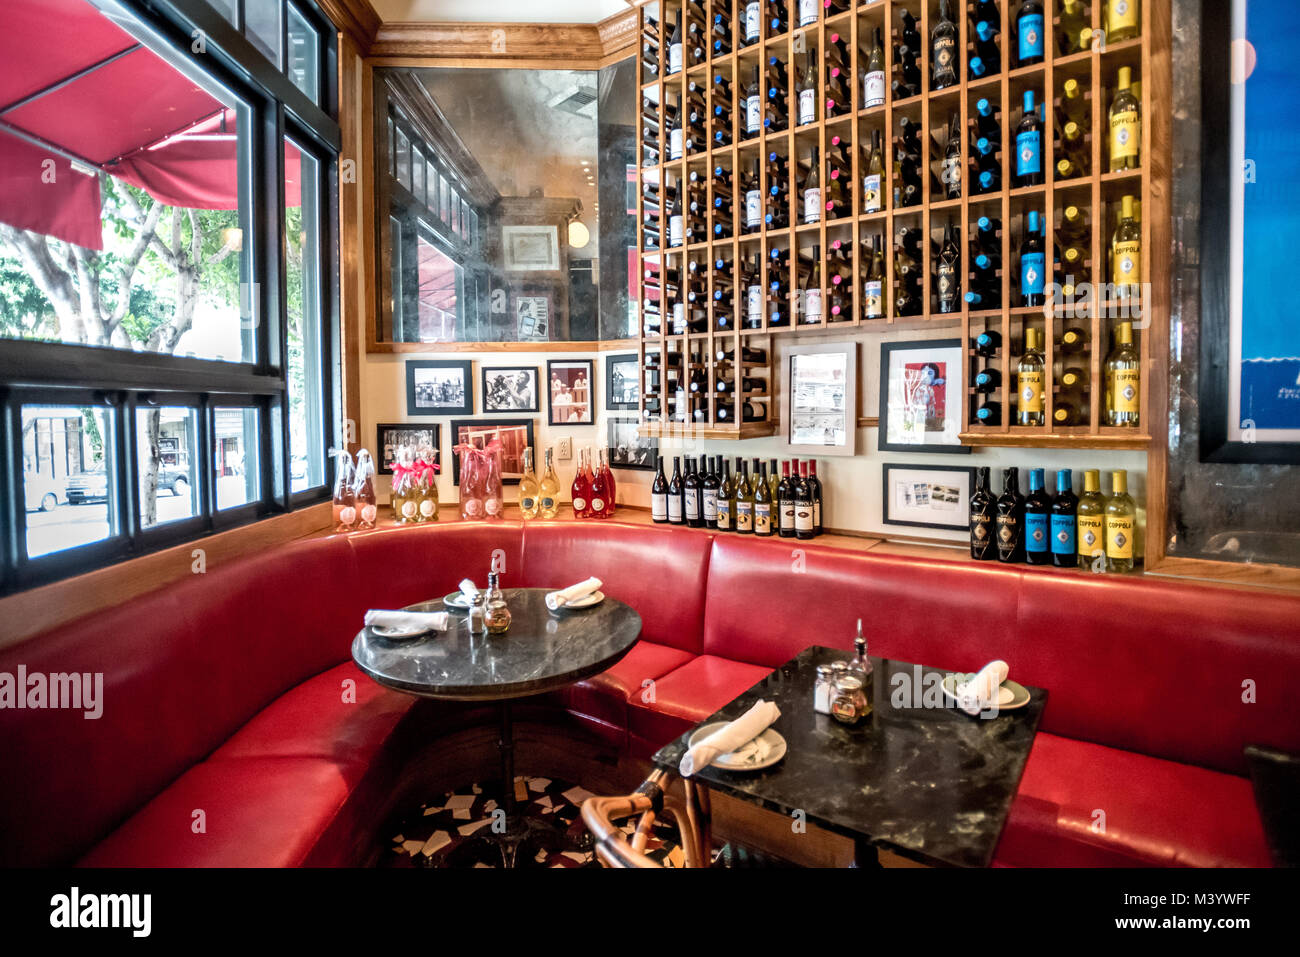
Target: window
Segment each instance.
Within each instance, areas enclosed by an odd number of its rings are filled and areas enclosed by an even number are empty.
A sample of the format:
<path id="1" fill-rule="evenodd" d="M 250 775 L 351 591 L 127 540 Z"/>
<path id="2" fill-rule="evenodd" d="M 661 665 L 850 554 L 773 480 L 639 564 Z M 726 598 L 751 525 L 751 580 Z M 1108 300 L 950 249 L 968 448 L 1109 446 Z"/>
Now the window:
<path id="1" fill-rule="evenodd" d="M 45 0 L 6 0 L 6 29 L 0 36 L 0 225 L 0 432 L 22 474 L 0 477 L 0 524 L 18 532 L 0 539 L 0 589 L 10 592 L 327 498 L 325 454 L 336 437 L 337 210 L 332 187 L 340 135 L 336 119 L 316 104 L 336 101 L 335 82 L 321 67 L 333 58 L 334 29 L 309 0 L 207 0 L 218 16 L 189 0 L 160 0 L 107 15 L 91 0 L 68 0 L 53 17 Z M 252 57 L 242 33 L 278 70 L 238 59 Z M 253 134 L 279 124 L 287 134 L 280 143 Z M 193 30 L 205 31 L 205 50 L 193 48 Z M 266 184 L 283 179 L 284 200 Z"/>

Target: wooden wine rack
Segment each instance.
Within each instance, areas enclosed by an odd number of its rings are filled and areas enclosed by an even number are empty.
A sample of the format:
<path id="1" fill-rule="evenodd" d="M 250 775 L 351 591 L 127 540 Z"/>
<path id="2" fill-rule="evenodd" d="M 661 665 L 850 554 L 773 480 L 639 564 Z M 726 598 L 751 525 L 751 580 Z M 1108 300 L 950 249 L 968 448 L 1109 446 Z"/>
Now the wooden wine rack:
<path id="1" fill-rule="evenodd" d="M 1169 110 L 1169 5 L 1167 0 L 1142 0 L 1140 37 L 1108 45 L 1103 42 L 1103 0 L 1085 0 L 1095 39 L 1092 50 L 1058 56 L 1059 0 L 1043 0 L 1046 31 L 1043 63 L 1015 68 L 1015 0 L 998 0 L 1001 71 L 972 81 L 967 74 L 975 33 L 968 12 L 975 0 L 951 0 L 950 11 L 958 32 L 958 84 L 931 91 L 930 30 L 938 18 L 939 0 L 880 0 L 854 4 L 807 27 L 770 34 L 771 7 L 765 4 L 759 42 L 742 47 L 744 0 L 660 0 L 641 6 L 640 104 L 643 111 L 637 199 L 641 323 L 639 353 L 643 370 L 647 353 L 703 356 L 711 400 L 716 377 L 712 356 L 744 346 L 767 349 L 767 368 L 733 370 L 733 375 L 766 375 L 766 422 L 741 424 L 715 421 L 713 400 L 699 422 L 672 406 L 668 376 L 643 377 L 642 416 L 644 431 L 661 435 L 690 428 L 703 437 L 740 438 L 774 433 L 776 426 L 775 334 L 931 323 L 960 326 L 967 356 L 964 444 L 1141 448 L 1149 444 L 1151 324 L 1168 318 L 1151 315 L 1152 297 L 1145 297 L 1142 321 L 1134 320 L 1134 341 L 1142 360 L 1141 428 L 1108 427 L 1104 423 L 1104 364 L 1118 317 L 1109 301 L 1078 305 L 1070 317 L 1052 306 L 1016 308 L 1020 244 L 1028 211 L 1046 216 L 1045 262 L 1054 262 L 1059 213 L 1070 203 L 1082 207 L 1089 223 L 1084 270 L 1093 284 L 1109 281 L 1108 253 L 1122 195 L 1132 195 L 1142 203 L 1142 277 L 1154 289 L 1165 275 L 1163 256 L 1152 262 L 1150 223 L 1167 212 L 1167 169 L 1153 169 L 1153 126 L 1167 130 L 1167 116 L 1153 117 L 1148 103 Z M 970 288 L 973 226 L 982 215 L 1001 220 L 1001 309 L 938 312 L 932 248 L 949 221 L 961 227 L 962 292 Z M 708 331 L 681 336 L 672 335 L 672 303 L 659 300 L 659 334 L 646 334 L 647 273 L 684 272 L 690 260 L 709 267 L 719 255 L 733 263 L 732 327 L 721 331 L 713 306 L 714 272 L 707 268 Z M 745 139 L 742 89 L 757 62 L 763 102 L 768 103 L 766 58 L 776 56 L 785 64 L 787 109 L 797 111 L 796 79 L 803 49 L 816 50 L 817 121 L 798 127 L 791 116 L 786 129 Z M 817 146 L 823 192 L 827 181 L 826 146 L 835 135 L 847 141 L 851 163 L 849 215 L 803 226 L 799 170 Z M 711 108 L 713 76 L 721 74 L 730 82 L 730 145 L 715 145 L 716 115 L 689 129 L 705 147 L 669 160 L 669 134 L 662 103 L 686 104 L 687 83 L 697 82 Z M 1107 112 L 1121 65 L 1142 85 L 1141 168 L 1108 173 Z M 773 149 L 788 158 L 788 227 L 744 232 L 740 175 L 757 156 L 764 197 L 769 187 L 766 157 Z M 1053 426 L 1060 333 L 1070 324 L 1087 330 L 1087 397 L 1084 422 L 1063 428 Z M 794 323 L 772 328 L 768 301 L 758 328 L 744 328 L 744 293 L 739 281 L 741 258 L 759 253 L 762 289 L 768 290 L 770 250 L 789 250 L 789 296 L 781 311 Z M 1071 77 L 1083 87 L 1090 112 L 1086 176 L 1057 180 L 1060 92 Z M 1015 367 L 1027 327 L 1042 328 L 1046 368 L 1045 426 L 1015 426 Z M 669 247 L 669 204 L 647 202 L 646 183 L 686 186 L 691 171 L 703 177 L 706 215 L 695 220 L 708 239 Z M 1043 104 L 1045 90 L 1052 90 L 1042 127 L 1044 185 L 1014 188 L 1014 141 L 1026 88 Z M 922 313 L 903 317 L 893 315 L 894 255 L 899 230 L 908 227 L 922 230 Z M 994 106 L 1000 129 L 1001 190 L 972 196 L 975 104 L 983 97 Z M 901 117 L 921 125 L 922 202 L 904 209 L 894 206 L 895 158 Z M 892 90 L 904 8 L 916 18 L 921 41 L 921 94 L 897 100 Z M 823 54 L 833 33 L 849 45 L 850 110 L 827 119 Z M 846 319 L 829 317 L 825 251 L 838 238 L 852 249 L 852 306 Z M 814 245 L 822 249 L 822 317 L 808 324 L 798 312 L 797 251 L 807 256 Z M 942 162 L 947 126 L 958 111 L 962 137 L 962 196 L 951 201 L 932 194 Z M 878 236 L 885 242 L 885 316 L 863 318 L 863 282 L 871 257 L 864 243 Z M 863 109 L 862 74 L 876 27 L 882 28 L 887 96 L 883 106 Z M 683 70 L 667 76 L 669 37 L 684 5 L 694 20 L 703 11 L 705 57 L 695 61 L 684 15 Z M 977 425 L 974 375 L 987 365 L 1000 370 L 1001 424 Z M 882 132 L 884 210 L 863 214 L 862 182 L 874 129 Z M 713 239 L 714 175 L 717 164 L 732 171 L 731 236 Z M 730 50 L 714 57 L 710 30 L 715 12 L 727 15 L 731 27 Z M 974 354 L 972 339 L 986 329 L 1001 332 L 1003 348 L 988 361 Z M 659 248 L 646 248 L 646 216 L 658 222 Z M 648 116 L 658 118 L 657 139 L 645 135 Z M 797 1 L 787 0 L 788 21 L 797 22 Z M 658 396 L 660 415 L 644 412 Z M 644 148 L 648 139 L 659 152 L 651 157 Z"/>

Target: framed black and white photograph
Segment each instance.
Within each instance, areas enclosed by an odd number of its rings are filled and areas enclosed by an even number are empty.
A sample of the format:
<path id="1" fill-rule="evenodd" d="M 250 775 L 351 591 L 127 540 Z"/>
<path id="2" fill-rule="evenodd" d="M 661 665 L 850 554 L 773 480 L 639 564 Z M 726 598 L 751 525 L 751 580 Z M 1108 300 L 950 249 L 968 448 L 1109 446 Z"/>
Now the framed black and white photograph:
<path id="1" fill-rule="evenodd" d="M 472 360 L 407 360 L 406 365 L 407 415 L 473 415 Z"/>
<path id="2" fill-rule="evenodd" d="M 784 350 L 780 384 L 781 393 L 785 398 L 780 407 L 782 435 L 789 450 L 815 456 L 851 456 L 855 453 L 857 426 L 857 345 L 852 342 L 834 342 L 790 346 Z"/>
<path id="3" fill-rule="evenodd" d="M 632 354 L 610 355 L 606 357 L 606 409 L 611 410 L 638 409 L 640 396 L 640 377 L 638 355 Z"/>
<path id="4" fill-rule="evenodd" d="M 658 460 L 659 446 L 657 438 L 640 435 L 639 421 L 634 417 L 610 417 L 608 421 L 608 455 L 611 468 L 650 471 L 654 471 Z"/>
<path id="5" fill-rule="evenodd" d="M 553 225 L 516 225 L 502 227 L 502 239 L 504 267 L 507 271 L 556 271 L 560 269 L 560 252 L 557 227 Z"/>
<path id="6" fill-rule="evenodd" d="M 970 498 L 973 492 L 974 467 L 956 466 L 883 464 L 882 520 L 884 524 L 959 531 L 968 531 Z"/>
<path id="7" fill-rule="evenodd" d="M 482 404 L 484 413 L 508 412 L 538 412 L 538 367 L 534 366 L 518 367 L 482 367 L 481 372 Z"/>
<path id="8" fill-rule="evenodd" d="M 441 448 L 440 443 L 441 425 L 437 423 L 429 424 L 405 423 L 377 424 L 376 450 L 377 468 L 378 474 L 390 475 L 399 450 L 405 446 L 413 449 L 432 448 L 437 455 L 433 462 L 441 463 Z"/>
<path id="9" fill-rule="evenodd" d="M 549 425 L 594 424 L 593 392 L 594 362 L 589 359 L 579 360 L 547 360 L 547 379 L 549 395 Z"/>
<path id="10" fill-rule="evenodd" d="M 965 356 L 960 339 L 937 339 L 881 343 L 878 448 L 883 451 L 927 452 L 969 454 L 972 447 L 960 444 L 960 436 L 965 397 L 963 375 Z"/>
<path id="11" fill-rule="evenodd" d="M 480 449 L 487 449 L 493 441 L 499 442 L 501 449 L 502 482 L 506 485 L 518 484 L 524 472 L 524 451 L 534 444 L 534 424 L 532 419 L 504 419 L 472 420 L 452 420 L 450 427 L 450 440 L 454 482 L 459 486 L 460 478 L 460 456 L 453 451 L 456 446 L 465 445 Z"/>

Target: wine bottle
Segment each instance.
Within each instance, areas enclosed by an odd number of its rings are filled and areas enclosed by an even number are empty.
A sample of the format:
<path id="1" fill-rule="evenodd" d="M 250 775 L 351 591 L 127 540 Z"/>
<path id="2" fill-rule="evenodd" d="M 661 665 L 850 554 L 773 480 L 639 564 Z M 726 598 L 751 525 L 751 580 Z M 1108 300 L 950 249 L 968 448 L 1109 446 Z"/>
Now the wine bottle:
<path id="1" fill-rule="evenodd" d="M 590 485 L 585 466 L 585 450 L 581 455 L 578 467 L 571 485 L 571 504 L 576 518 L 587 518 L 590 514 Z"/>
<path id="2" fill-rule="evenodd" d="M 738 478 L 735 484 L 736 498 L 736 530 L 741 534 L 753 534 L 754 503 L 753 492 L 750 485 L 747 469 L 747 463 L 737 457 L 737 468 Z"/>
<path id="3" fill-rule="evenodd" d="M 1140 391 L 1141 363 L 1140 356 L 1133 343 L 1132 324 L 1128 321 L 1117 324 L 1114 347 L 1106 359 L 1105 366 L 1106 383 L 1105 396 L 1107 425 L 1136 428 L 1140 420 Z"/>
<path id="4" fill-rule="evenodd" d="M 1077 559 L 1079 568 L 1104 570 L 1104 558 L 1101 563 L 1103 567 L 1097 568 L 1098 558 L 1104 555 L 1105 541 L 1105 501 L 1100 491 L 1100 470 L 1090 469 L 1084 472 L 1084 491 L 1079 500 L 1076 511 L 1076 540 L 1078 552 Z"/>
<path id="5" fill-rule="evenodd" d="M 717 516 L 717 500 L 720 481 L 712 455 L 704 458 L 704 471 L 700 483 L 701 509 L 701 526 L 707 528 L 716 528 Z"/>
<path id="6" fill-rule="evenodd" d="M 801 126 L 816 122 L 817 118 L 817 79 L 816 74 L 811 65 L 809 54 L 805 51 L 796 81 L 797 111 L 797 125 Z"/>
<path id="7" fill-rule="evenodd" d="M 1060 567 L 1073 567 L 1077 562 L 1076 556 L 1077 552 L 1076 533 L 1078 498 L 1074 495 L 1072 487 L 1072 474 L 1070 469 L 1058 469 L 1056 473 L 1056 495 L 1052 501 L 1050 519 L 1051 547 L 1051 557 L 1053 565 Z"/>
<path id="8" fill-rule="evenodd" d="M 805 183 L 803 198 L 803 213 L 802 220 L 804 224 L 820 222 L 822 209 L 822 194 L 820 186 L 820 152 L 818 147 L 814 145 L 811 152 L 810 168 Z"/>
<path id="9" fill-rule="evenodd" d="M 956 229 L 950 220 L 946 226 L 942 245 L 936 266 L 938 312 L 943 313 L 951 313 L 959 310 L 961 301 L 961 263 L 959 237 L 955 237 Z"/>
<path id="10" fill-rule="evenodd" d="M 960 114 L 955 111 L 951 116 L 940 177 L 944 190 L 945 199 L 960 199 L 962 188 L 962 172 Z"/>
<path id="11" fill-rule="evenodd" d="M 949 0 L 940 0 L 938 21 L 931 31 L 931 61 L 932 67 L 931 90 L 940 90 L 954 85 L 958 82 L 957 69 L 957 28 L 952 21 Z"/>
<path id="12" fill-rule="evenodd" d="M 1060 54 L 1063 56 L 1088 50 L 1091 45 L 1091 35 L 1090 22 L 1081 0 L 1061 0 L 1060 18 L 1056 33 Z"/>
<path id="13" fill-rule="evenodd" d="M 1045 489 L 1045 471 L 1041 468 L 1032 468 L 1030 472 L 1030 494 L 1025 498 L 1024 511 L 1024 526 L 1025 560 L 1028 564 L 1048 564 L 1050 560 L 1050 530 L 1049 515 L 1051 503 Z"/>
<path id="14" fill-rule="evenodd" d="M 1042 142 L 1042 125 L 1035 104 L 1034 90 L 1025 90 L 1023 97 L 1023 105 L 1022 118 L 1016 132 L 1016 185 L 1020 187 L 1041 185 L 1043 181 Z"/>
<path id="15" fill-rule="evenodd" d="M 1113 172 L 1126 169 L 1137 169 L 1140 165 L 1140 142 L 1141 138 L 1140 103 L 1131 90 L 1131 67 L 1119 67 L 1116 91 L 1109 110 L 1109 170 Z M 1129 0 L 1116 0 L 1116 2 L 1129 2 Z"/>
<path id="16" fill-rule="evenodd" d="M 682 246 L 684 238 L 684 212 L 681 194 L 682 190 L 678 190 L 674 199 L 669 220 L 669 245 L 673 247 Z"/>
<path id="17" fill-rule="evenodd" d="M 1001 373 L 997 368 L 990 366 L 980 371 L 975 377 L 974 386 L 976 392 L 983 395 L 990 395 L 996 393 L 1001 384 Z"/>
<path id="18" fill-rule="evenodd" d="M 974 341 L 974 348 L 977 355 L 987 358 L 991 358 L 997 355 L 1002 343 L 1002 338 L 1000 332 L 993 330 L 986 330 L 978 335 Z"/>
<path id="19" fill-rule="evenodd" d="M 976 471 L 976 488 L 970 499 L 970 546 L 972 558 L 981 561 L 993 560 L 996 553 L 995 517 L 996 513 L 995 500 L 990 488 L 990 467 L 978 467 Z"/>
<path id="20" fill-rule="evenodd" d="M 868 249 L 870 253 L 870 261 L 864 283 L 863 295 L 864 317 L 868 319 L 875 319 L 884 317 L 884 303 L 885 299 L 884 280 L 883 238 L 878 234 Z"/>
<path id="21" fill-rule="evenodd" d="M 735 501 L 733 484 L 729 469 L 729 463 L 724 456 L 721 460 L 721 474 L 716 499 L 716 527 L 718 531 L 735 531 Z"/>
<path id="22" fill-rule="evenodd" d="M 695 469 L 695 459 L 687 456 L 685 474 L 683 480 L 683 522 L 690 527 L 700 527 L 702 523 L 702 505 L 700 495 L 700 481 Z"/>
<path id="23" fill-rule="evenodd" d="M 1037 0 L 1023 0 L 1016 17 L 1018 66 L 1022 67 L 1042 62 L 1044 58 L 1044 17 L 1042 4 Z"/>
<path id="24" fill-rule="evenodd" d="M 1125 195 L 1121 201 L 1120 221 L 1112 237 L 1111 248 L 1112 282 L 1116 296 L 1124 300 L 1139 295 L 1141 287 L 1141 229 L 1135 219 L 1135 204 L 1133 195 Z"/>
<path id="25" fill-rule="evenodd" d="M 681 471 L 681 457 L 674 457 L 673 463 L 673 473 L 667 487 L 666 498 L 668 520 L 670 524 L 680 525 L 684 523 L 684 484 Z"/>
<path id="26" fill-rule="evenodd" d="M 986 400 L 976 409 L 976 420 L 979 425 L 987 427 L 997 426 L 1001 424 L 1001 403 L 993 400 Z"/>
<path id="27" fill-rule="evenodd" d="M 778 513 L 777 528 L 779 536 L 785 538 L 795 537 L 795 483 L 791 478 L 789 460 L 781 462 L 781 477 L 778 485 L 777 500 Z"/>
<path id="28" fill-rule="evenodd" d="M 1001 55 L 996 39 L 999 31 L 996 19 L 976 21 L 973 40 L 976 53 L 970 58 L 969 65 L 971 79 L 978 79 L 997 74 L 1001 69 Z"/>
<path id="29" fill-rule="evenodd" d="M 801 294 L 803 313 L 801 320 L 803 324 L 820 324 L 823 316 L 823 306 L 821 282 L 821 252 L 819 244 L 812 247 L 812 260 L 803 283 Z"/>
<path id="30" fill-rule="evenodd" d="M 881 150 L 881 131 L 877 129 L 872 131 L 872 147 L 868 160 L 863 182 L 864 212 L 870 213 L 879 211 L 884 208 L 883 190 L 882 186 L 884 171 L 883 156 Z"/>
<path id="31" fill-rule="evenodd" d="M 1105 501 L 1105 549 L 1107 570 L 1114 572 L 1130 572 L 1135 567 L 1134 552 L 1134 541 L 1136 521 L 1136 505 L 1127 490 L 1127 470 L 1114 470 L 1111 474 L 1112 493 Z"/>
<path id="32" fill-rule="evenodd" d="M 539 483 L 534 470 L 533 451 L 532 446 L 524 449 L 523 471 L 519 484 L 519 506 L 522 519 L 526 521 L 537 518 L 540 510 Z"/>
<path id="33" fill-rule="evenodd" d="M 1106 6 L 1105 29 L 1107 43 L 1111 44 L 1137 37 L 1140 32 L 1140 15 L 1139 0 L 1111 0 Z"/>
<path id="34" fill-rule="evenodd" d="M 751 138 L 759 134 L 762 124 L 763 103 L 760 95 L 759 68 L 756 63 L 753 68 L 751 78 L 744 88 L 742 102 L 744 110 L 744 138 Z"/>
<path id="35" fill-rule="evenodd" d="M 539 483 L 539 514 L 541 518 L 548 520 L 554 519 L 558 516 L 559 510 L 560 485 L 554 468 L 552 450 L 548 448 L 545 455 L 545 472 Z"/>
<path id="36" fill-rule="evenodd" d="M 873 45 L 870 51 L 863 77 L 863 106 L 868 109 L 883 106 L 885 101 L 885 87 L 884 54 L 881 41 L 881 28 L 877 27 L 873 33 Z"/>
<path id="37" fill-rule="evenodd" d="M 816 23 L 819 17 L 821 4 L 818 0 L 798 0 L 797 7 L 798 16 L 797 21 L 799 27 L 805 27 Z"/>
<path id="38" fill-rule="evenodd" d="M 748 0 L 743 10 L 742 46 L 749 46 L 759 41 L 762 19 L 762 0 Z"/>
<path id="39" fill-rule="evenodd" d="M 754 158 L 751 171 L 746 173 L 743 185 L 744 193 L 744 228 L 746 232 L 756 231 L 762 226 L 763 218 L 763 196 L 760 187 L 760 175 L 758 159 Z"/>
<path id="40" fill-rule="evenodd" d="M 608 517 L 610 504 L 612 496 L 606 480 L 608 472 L 604 465 L 602 450 L 600 461 L 591 471 L 589 476 L 590 488 L 590 517 L 601 520 Z"/>
<path id="41" fill-rule="evenodd" d="M 814 535 L 821 535 L 823 531 L 822 523 L 823 487 L 817 475 L 817 462 L 814 458 L 807 463 L 808 472 L 807 479 L 809 486 L 813 509 Z"/>
<path id="42" fill-rule="evenodd" d="M 679 73 L 683 70 L 683 49 L 682 20 L 679 12 L 675 20 L 674 28 L 669 40 L 667 74 L 671 75 Z"/>
<path id="43" fill-rule="evenodd" d="M 1004 469 L 1004 489 L 996 504 L 997 558 L 1000 563 L 1018 563 L 1024 561 L 1025 552 L 1024 543 L 1024 499 L 1019 490 L 1018 467 L 1009 467 Z"/>
<path id="44" fill-rule="evenodd" d="M 1027 215 L 1026 232 L 1020 247 L 1020 306 L 1025 307 L 1041 306 L 1044 302 L 1045 278 L 1045 256 L 1042 245 L 1038 210 L 1030 210 Z"/>
<path id="45" fill-rule="evenodd" d="M 767 478 L 767 463 L 763 463 L 760 472 L 756 477 L 753 487 L 753 515 L 754 535 L 761 537 L 768 537 L 774 534 L 775 530 L 773 522 L 773 507 L 771 493 Z"/>
<path id="46" fill-rule="evenodd" d="M 800 539 L 811 539 L 815 537 L 814 508 L 811 485 L 808 483 L 806 463 L 796 461 L 798 476 L 794 489 L 795 515 L 795 527 L 796 537 Z"/>
<path id="47" fill-rule="evenodd" d="M 1041 330 L 1032 327 L 1025 330 L 1025 350 L 1018 363 L 1017 374 L 1018 403 L 1017 408 L 1017 424 L 1023 426 L 1040 426 L 1045 423 L 1044 406 L 1044 389 L 1045 367 L 1043 357 L 1038 350 L 1040 343 Z"/>

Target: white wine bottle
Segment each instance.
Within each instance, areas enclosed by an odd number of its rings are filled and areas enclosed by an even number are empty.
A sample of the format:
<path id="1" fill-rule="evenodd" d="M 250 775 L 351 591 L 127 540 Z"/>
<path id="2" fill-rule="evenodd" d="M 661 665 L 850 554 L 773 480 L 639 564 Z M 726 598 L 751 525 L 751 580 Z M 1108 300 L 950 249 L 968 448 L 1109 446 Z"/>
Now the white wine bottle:
<path id="1" fill-rule="evenodd" d="M 533 452 L 532 446 L 524 450 L 524 469 L 519 484 L 519 506 L 523 520 L 532 520 L 538 517 L 540 510 L 540 484 L 534 471 Z"/>
<path id="2" fill-rule="evenodd" d="M 1133 343 L 1132 323 L 1122 322 L 1116 327 L 1115 344 L 1105 362 L 1106 387 L 1105 394 L 1107 426 L 1136 427 L 1140 424 L 1140 392 L 1141 362 L 1139 354 Z"/>
<path id="3" fill-rule="evenodd" d="M 1017 424 L 1024 426 L 1040 426 L 1045 423 L 1044 396 L 1045 362 L 1039 350 L 1039 339 L 1041 331 L 1035 328 L 1025 329 L 1025 350 L 1020 359 L 1017 369 L 1017 387 L 1018 391 Z"/>
<path id="4" fill-rule="evenodd" d="M 1124 572 L 1132 571 L 1135 565 L 1134 554 L 1134 541 L 1136 521 L 1136 507 L 1127 490 L 1127 470 L 1113 470 L 1112 475 L 1112 495 L 1106 500 L 1105 513 L 1105 549 L 1107 571 Z"/>
<path id="5" fill-rule="evenodd" d="M 1128 169 L 1140 168 L 1140 143 L 1141 135 L 1140 104 L 1130 89 L 1131 81 L 1131 67 L 1119 67 L 1117 86 L 1109 111 L 1109 170 L 1113 172 Z"/>
<path id="6" fill-rule="evenodd" d="M 1111 246 L 1111 259 L 1112 283 L 1116 296 L 1124 301 L 1138 294 L 1142 280 L 1141 257 L 1141 228 L 1136 218 L 1137 212 L 1133 195 L 1125 195 L 1121 201 L 1120 221 L 1112 237 Z"/>
<path id="7" fill-rule="evenodd" d="M 545 472 L 540 481 L 538 493 L 539 503 L 539 514 L 541 518 L 549 520 L 554 519 L 558 516 L 560 504 L 560 484 L 554 468 L 552 450 L 548 448 L 545 454 Z"/>
<path id="8" fill-rule="evenodd" d="M 1076 534 L 1079 568 L 1091 569 L 1099 556 L 1104 556 L 1105 519 L 1105 500 L 1100 491 L 1100 472 L 1096 469 L 1089 469 L 1084 472 L 1084 492 L 1079 501 L 1076 514 Z"/>

